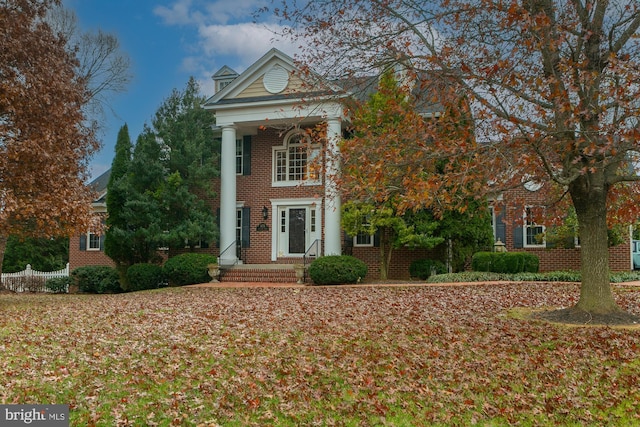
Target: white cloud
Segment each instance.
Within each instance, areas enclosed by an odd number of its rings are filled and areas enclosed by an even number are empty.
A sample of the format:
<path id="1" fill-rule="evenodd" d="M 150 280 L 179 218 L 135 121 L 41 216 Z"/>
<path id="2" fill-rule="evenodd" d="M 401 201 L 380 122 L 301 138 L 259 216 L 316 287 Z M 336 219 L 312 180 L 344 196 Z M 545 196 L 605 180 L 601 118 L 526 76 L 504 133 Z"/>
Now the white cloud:
<path id="1" fill-rule="evenodd" d="M 154 8 L 154 14 L 162 19 L 164 25 L 190 27 L 195 31 L 193 40 L 184 45 L 185 55 L 181 63 L 181 70 L 199 77 L 202 92 L 212 91 L 211 75 L 224 65 L 229 66 L 239 72 L 243 71 L 271 48 L 275 47 L 290 55 L 296 54 L 297 50 L 291 41 L 277 39 L 277 34 L 284 29 L 276 24 L 257 23 L 253 22 L 254 14 L 260 7 L 265 5 L 265 0 L 174 0 L 167 6 L 158 6 Z"/>
<path id="2" fill-rule="evenodd" d="M 231 25 L 214 25 L 204 26 L 199 29 L 203 53 L 208 57 L 225 56 L 234 56 L 236 63 L 229 66 L 244 67 L 249 65 L 273 47 L 277 48 L 290 55 L 294 53 L 294 45 L 287 41 L 277 40 L 275 32 L 280 28 L 266 26 L 261 24 L 246 23 Z"/>
<path id="3" fill-rule="evenodd" d="M 165 24 L 170 25 L 186 25 L 193 24 L 196 20 L 196 16 L 190 12 L 192 0 L 178 0 L 169 7 L 161 6 L 156 6 L 153 11 L 153 13 L 162 18 Z"/>
<path id="4" fill-rule="evenodd" d="M 162 18 L 165 24 L 170 25 L 204 25 L 208 23 L 222 24 L 226 24 L 232 21 L 251 19 L 253 13 L 266 3 L 264 0 L 220 0 L 216 1 L 202 0 L 176 0 L 169 6 L 158 6 L 154 8 L 154 14 Z"/>

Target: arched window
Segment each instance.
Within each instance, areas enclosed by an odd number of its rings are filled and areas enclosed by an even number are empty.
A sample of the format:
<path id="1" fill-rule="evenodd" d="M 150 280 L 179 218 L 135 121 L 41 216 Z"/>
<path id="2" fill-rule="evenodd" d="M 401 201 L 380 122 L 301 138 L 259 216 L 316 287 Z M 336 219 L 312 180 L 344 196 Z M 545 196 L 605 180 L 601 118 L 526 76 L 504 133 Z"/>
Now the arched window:
<path id="1" fill-rule="evenodd" d="M 288 133 L 284 139 L 283 146 L 273 147 L 273 183 L 275 186 L 290 185 L 295 185 L 301 183 L 308 183 L 315 184 L 319 183 L 320 177 L 319 171 L 320 169 L 320 148 L 319 144 L 312 144 L 311 140 L 308 134 L 300 130 L 295 130 Z"/>

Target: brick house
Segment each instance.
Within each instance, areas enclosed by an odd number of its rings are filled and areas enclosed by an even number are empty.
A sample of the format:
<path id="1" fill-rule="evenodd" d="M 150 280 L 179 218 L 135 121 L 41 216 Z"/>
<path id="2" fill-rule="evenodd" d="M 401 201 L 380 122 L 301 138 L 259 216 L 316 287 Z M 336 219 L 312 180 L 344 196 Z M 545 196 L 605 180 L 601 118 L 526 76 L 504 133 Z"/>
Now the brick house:
<path id="1" fill-rule="evenodd" d="M 344 133 L 347 123 L 341 100 L 351 94 L 332 84 L 319 84 L 311 89 L 299 76 L 291 58 L 276 49 L 272 49 L 240 75 L 225 66 L 213 76 L 216 93 L 205 103 L 205 107 L 214 113 L 221 137 L 221 181 L 215 184 L 219 197 L 212 207 L 219 211 L 220 231 L 220 264 L 233 264 L 239 260 L 244 264 L 298 264 L 309 255 L 350 253 L 368 263 L 370 278 L 379 277 L 379 249 L 374 236 L 346 237 L 340 227 L 341 201 L 334 178 L 339 171 L 337 143 Z M 408 266 L 413 259 L 428 257 L 427 250 L 395 250 L 390 273 L 391 277 L 408 278 Z M 305 130 L 319 124 L 326 125 L 325 147 L 313 145 Z M 325 152 L 323 177 L 314 165 Z"/>
<path id="2" fill-rule="evenodd" d="M 524 251 L 532 253 L 538 256 L 540 261 L 540 271 L 576 270 L 580 269 L 580 245 L 577 233 L 573 236 L 566 237 L 562 243 L 550 241 L 545 237 L 546 227 L 533 221 L 534 213 L 531 211 L 544 205 L 537 194 L 541 187 L 537 184 L 527 183 L 517 190 L 511 190 L 500 196 L 502 200 L 519 201 L 509 206 L 498 199 L 495 209 L 492 209 L 492 221 L 494 240 L 502 242 L 508 251 Z M 631 238 L 631 229 L 622 237 L 623 243 L 609 248 L 609 267 L 611 271 L 626 271 L 634 269 L 632 260 L 634 243 Z"/>
<path id="3" fill-rule="evenodd" d="M 262 280 L 268 273 L 264 265 L 286 267 L 320 255 L 351 254 L 365 261 L 369 267 L 368 279 L 379 278 L 379 250 L 375 236 L 346 237 L 341 228 L 341 199 L 334 179 L 339 172 L 337 143 L 344 134 L 347 124 L 342 101 L 352 95 L 341 87 L 318 80 L 315 86 L 304 82 L 290 57 L 276 49 L 272 49 L 240 75 L 226 65 L 214 75 L 215 93 L 203 105 L 215 115 L 221 143 L 220 178 L 211 183 L 218 197 L 210 202 L 219 222 L 221 240 L 206 250 L 218 256 L 221 265 L 254 267 Z M 505 243 L 509 251 L 524 250 L 536 253 L 540 258 L 542 271 L 579 268 L 579 249 L 552 249 L 531 240 L 532 232 L 542 231 L 540 227 L 526 221 L 518 226 L 513 216 L 526 213 L 525 208 L 519 214 L 514 211 L 494 212 L 493 227 L 495 239 Z M 103 253 L 100 236 L 89 234 L 72 239 L 70 246 L 70 263 L 72 269 L 85 264 L 114 265 Z M 429 258 L 444 259 L 444 248 L 428 249 L 394 249 L 389 274 L 390 278 L 409 279 L 409 265 L 414 259 Z M 630 242 L 610 249 L 612 270 L 630 270 L 631 266 Z M 304 130 L 323 124 L 327 134 L 323 144 L 314 145 Z M 93 204 L 99 214 L 106 212 L 103 195 Z M 523 196 L 535 205 L 535 191 L 524 190 Z M 322 159 L 324 168 L 316 168 L 318 159 Z"/>
<path id="4" fill-rule="evenodd" d="M 69 248 L 69 265 L 70 271 L 82 266 L 88 265 L 115 266 L 114 262 L 104 253 L 104 234 L 98 231 L 90 230 L 86 234 L 70 237 Z M 110 169 L 95 179 L 89 184 L 98 195 L 96 199 L 92 203 L 93 210 L 97 216 L 104 218 L 107 212 L 106 203 L 106 190 L 110 175 Z"/>

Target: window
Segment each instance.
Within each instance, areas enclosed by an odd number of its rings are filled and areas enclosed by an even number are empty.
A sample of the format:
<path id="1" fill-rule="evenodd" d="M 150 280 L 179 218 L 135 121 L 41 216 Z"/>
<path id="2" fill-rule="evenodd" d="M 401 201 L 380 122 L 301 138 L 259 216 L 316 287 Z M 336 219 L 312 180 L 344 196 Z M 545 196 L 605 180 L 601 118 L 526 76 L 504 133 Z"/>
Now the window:
<path id="1" fill-rule="evenodd" d="M 236 220 L 236 241 L 239 242 L 243 242 L 243 209 L 237 209 Z"/>
<path id="2" fill-rule="evenodd" d="M 101 241 L 100 236 L 99 234 L 88 232 L 87 239 L 87 250 L 92 251 L 98 251 L 101 249 L 100 246 Z"/>
<path id="3" fill-rule="evenodd" d="M 545 246 L 545 242 L 544 235 L 545 227 L 541 225 L 536 224 L 534 218 L 534 213 L 533 208 L 527 207 L 525 211 L 524 243 L 524 247 L 536 247 Z"/>
<path id="4" fill-rule="evenodd" d="M 242 175 L 243 173 L 243 157 L 244 159 L 243 140 L 241 139 L 236 139 L 236 174 L 238 175 Z"/>
<path id="5" fill-rule="evenodd" d="M 489 206 L 490 216 L 491 226 L 492 228 L 493 238 L 494 244 L 497 240 L 496 219 L 496 215 L 494 206 Z"/>
<path id="6" fill-rule="evenodd" d="M 311 181 L 316 182 L 319 180 L 319 165 L 318 165 L 320 150 L 319 146 L 312 146 L 309 137 L 303 132 L 297 131 L 288 135 L 285 139 L 284 145 L 279 147 L 274 147 L 273 156 L 273 179 L 274 185 L 294 185 L 298 183 Z"/>
<path id="7" fill-rule="evenodd" d="M 354 238 L 354 247 L 374 247 L 374 239 L 372 235 L 367 233 L 358 233 Z M 362 226 L 365 228 L 369 228 L 370 226 L 368 217 L 362 217 Z"/>

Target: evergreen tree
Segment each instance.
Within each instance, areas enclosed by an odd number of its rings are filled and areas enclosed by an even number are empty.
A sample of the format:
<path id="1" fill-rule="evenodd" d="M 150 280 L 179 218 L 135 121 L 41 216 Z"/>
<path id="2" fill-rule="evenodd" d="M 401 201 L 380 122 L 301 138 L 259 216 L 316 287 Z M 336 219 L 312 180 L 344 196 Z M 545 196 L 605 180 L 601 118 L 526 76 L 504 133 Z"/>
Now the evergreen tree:
<path id="1" fill-rule="evenodd" d="M 132 145 L 126 123 L 119 129 L 115 149 L 115 155 L 111 167 L 111 173 L 108 181 L 106 198 L 107 210 L 105 242 L 105 253 L 115 262 L 121 277 L 121 282 L 125 281 L 126 277 L 125 273 L 133 258 L 131 244 L 124 231 L 128 228 L 123 210 L 128 197 L 128 189 L 127 174 L 131 159 Z M 127 283 L 121 283 L 125 289 Z"/>
<path id="2" fill-rule="evenodd" d="M 176 248 L 193 247 L 205 242 L 209 243 L 217 237 L 217 228 L 211 207 L 204 201 L 211 196 L 211 181 L 218 173 L 217 151 L 213 134 L 214 116 L 201 107 L 205 99 L 198 95 L 198 85 L 192 77 L 183 92 L 174 90 L 158 109 L 150 126 L 146 125 L 142 133 L 138 137 L 132 153 L 130 144 L 124 141 L 117 146 L 111 178 L 113 182 L 108 190 L 111 198 L 107 201 L 109 214 L 107 238 L 108 254 L 121 265 L 123 270 L 135 263 L 155 261 L 160 247 Z"/>

